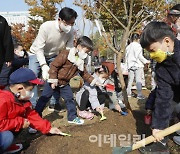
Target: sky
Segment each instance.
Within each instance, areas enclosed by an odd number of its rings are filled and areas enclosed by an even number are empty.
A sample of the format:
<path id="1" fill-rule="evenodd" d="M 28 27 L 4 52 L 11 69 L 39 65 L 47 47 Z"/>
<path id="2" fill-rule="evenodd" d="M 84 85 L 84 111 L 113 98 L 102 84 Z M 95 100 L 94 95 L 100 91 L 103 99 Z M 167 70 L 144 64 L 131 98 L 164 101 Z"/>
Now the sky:
<path id="1" fill-rule="evenodd" d="M 24 1 L 25 0 L 1 0 L 0 8 L 0 12 L 7 12 L 24 11 L 28 11 L 29 7 L 30 8 Z M 64 2 L 59 6 L 58 4 L 57 8 L 60 10 L 61 8 L 67 6 L 65 7 L 70 7 L 74 9 L 78 14 L 78 17 L 76 21 L 76 25 L 74 27 L 75 29 L 79 29 L 79 33 L 82 34 L 83 26 L 83 11 L 80 7 L 76 6 L 73 4 L 73 0 L 64 0 Z M 85 20 L 85 28 L 84 35 L 88 36 L 92 33 L 91 26 L 92 28 L 92 23 L 88 20 Z"/>

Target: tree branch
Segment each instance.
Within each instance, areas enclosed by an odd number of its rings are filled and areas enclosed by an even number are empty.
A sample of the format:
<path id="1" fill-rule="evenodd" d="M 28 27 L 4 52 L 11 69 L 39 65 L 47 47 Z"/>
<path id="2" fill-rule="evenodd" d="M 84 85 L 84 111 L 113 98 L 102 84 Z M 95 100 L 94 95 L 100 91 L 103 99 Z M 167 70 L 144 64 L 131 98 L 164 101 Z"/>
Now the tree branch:
<path id="1" fill-rule="evenodd" d="M 126 4 L 126 0 L 123 0 L 124 10 L 126 11 L 124 11 L 127 18 L 127 23 L 128 21 L 128 14 Z"/>
<path id="2" fill-rule="evenodd" d="M 130 32 L 131 34 L 133 30 L 134 31 L 137 27 L 137 26 L 143 22 L 150 17 L 155 15 L 155 14 L 161 5 L 163 1 L 162 0 L 156 8 L 155 11 L 151 14 L 150 14 L 141 20 L 139 23 L 135 25 L 135 23 L 131 28 Z"/>
<path id="3" fill-rule="evenodd" d="M 120 53 L 112 46 L 107 37 L 107 34 L 104 32 L 102 32 L 102 35 L 105 39 L 107 44 L 110 48 L 111 50 L 117 54 Z"/>
<path id="4" fill-rule="evenodd" d="M 132 18 L 133 6 L 134 0 L 129 1 L 131 2 L 130 5 L 130 10 L 128 22 L 128 27 L 130 27 Z"/>
<path id="5" fill-rule="evenodd" d="M 110 14 L 125 30 L 126 28 L 126 27 L 123 23 L 119 21 L 115 15 L 109 10 L 105 4 L 104 4 L 99 0 L 98 1 Z"/>

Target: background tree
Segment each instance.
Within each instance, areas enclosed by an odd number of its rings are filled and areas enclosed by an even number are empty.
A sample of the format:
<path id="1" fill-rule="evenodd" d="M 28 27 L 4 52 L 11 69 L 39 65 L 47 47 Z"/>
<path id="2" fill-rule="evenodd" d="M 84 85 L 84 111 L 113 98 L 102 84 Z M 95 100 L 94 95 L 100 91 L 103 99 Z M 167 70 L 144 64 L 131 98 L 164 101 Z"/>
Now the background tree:
<path id="1" fill-rule="evenodd" d="M 98 53 L 99 58 L 103 56 L 107 58 L 108 59 L 113 59 L 114 57 L 114 52 L 108 48 L 108 44 L 107 46 L 106 41 L 103 37 L 100 36 L 99 32 L 94 33 L 96 34 L 91 34 L 94 36 L 90 36 L 94 39 L 92 39 L 96 50 L 98 50 L 99 55 Z"/>
<path id="2" fill-rule="evenodd" d="M 169 7 L 169 5 L 163 0 L 140 0 L 142 1 L 136 0 L 113 0 L 115 1 L 109 0 L 75 0 L 74 3 L 79 6 L 83 8 L 86 12 L 86 17 L 91 20 L 93 21 L 96 19 L 102 22 L 101 31 L 102 34 L 106 41 L 106 42 L 111 50 L 115 52 L 117 56 L 117 62 L 116 64 L 119 76 L 125 102 L 126 106 L 130 109 L 129 103 L 127 97 L 126 89 L 121 69 L 121 65 L 120 63 L 122 59 L 125 52 L 125 48 L 129 37 L 132 33 L 141 28 L 142 25 L 145 21 L 149 21 L 153 19 L 160 19 L 164 18 L 165 15 L 166 17 L 166 12 Z M 118 31 L 120 31 L 121 32 L 120 41 L 118 41 Z M 107 34 L 107 33 L 111 33 L 111 40 L 109 41 Z"/>
<path id="3" fill-rule="evenodd" d="M 11 27 L 12 33 L 12 37 L 13 35 L 14 41 L 15 41 L 23 46 L 23 48 L 27 51 L 28 51 L 32 43 L 32 39 L 33 41 L 36 35 L 35 30 L 31 27 L 29 26 L 27 30 L 25 29 L 25 25 L 23 24 L 13 24 Z"/>
<path id="4" fill-rule="evenodd" d="M 30 7 L 29 11 L 30 15 L 30 21 L 29 19 L 28 29 L 25 29 L 25 25 L 21 24 L 16 24 L 12 25 L 12 34 L 15 40 L 19 43 L 28 51 L 30 47 L 38 32 L 40 25 L 44 22 L 50 20 L 54 20 L 58 12 L 56 5 L 64 1 L 62 0 L 25 0 L 25 4 L 26 2 Z"/>
<path id="5" fill-rule="evenodd" d="M 58 10 L 56 6 L 56 5 L 61 3 L 62 2 L 64 1 L 62 0 L 25 0 L 25 4 L 26 2 L 30 7 L 29 11 L 31 16 L 30 18 L 29 25 L 33 27 L 35 30 L 37 32 L 41 24 L 46 21 L 53 20 L 54 20 L 58 12 Z"/>

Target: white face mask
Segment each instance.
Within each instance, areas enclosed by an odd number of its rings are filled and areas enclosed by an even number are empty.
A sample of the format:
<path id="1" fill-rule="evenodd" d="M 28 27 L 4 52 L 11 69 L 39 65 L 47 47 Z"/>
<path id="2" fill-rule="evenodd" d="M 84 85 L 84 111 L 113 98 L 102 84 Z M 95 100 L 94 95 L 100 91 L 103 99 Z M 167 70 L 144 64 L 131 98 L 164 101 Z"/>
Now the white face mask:
<path id="1" fill-rule="evenodd" d="M 26 96 L 22 96 L 22 94 L 19 98 L 22 100 L 29 100 L 34 96 L 34 92 L 32 91 L 25 91 L 26 94 L 24 95 Z"/>
<path id="2" fill-rule="evenodd" d="M 78 54 L 79 58 L 83 60 L 86 59 L 86 58 L 88 54 L 83 50 L 80 51 L 79 49 Z"/>
<path id="3" fill-rule="evenodd" d="M 60 26 L 61 30 L 65 32 L 65 33 L 69 33 L 70 32 L 72 27 L 69 25 L 65 26 L 61 21 Z"/>
<path id="4" fill-rule="evenodd" d="M 24 51 L 22 50 L 23 51 L 20 51 L 16 54 L 20 57 L 23 57 L 24 55 Z"/>

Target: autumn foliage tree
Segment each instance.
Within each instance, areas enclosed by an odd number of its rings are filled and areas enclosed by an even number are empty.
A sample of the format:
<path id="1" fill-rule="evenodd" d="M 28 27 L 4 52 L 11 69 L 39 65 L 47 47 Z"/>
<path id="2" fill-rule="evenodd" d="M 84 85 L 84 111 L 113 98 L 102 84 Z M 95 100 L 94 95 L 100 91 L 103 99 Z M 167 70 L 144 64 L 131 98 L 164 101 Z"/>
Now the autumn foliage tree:
<path id="1" fill-rule="evenodd" d="M 30 18 L 29 25 L 31 26 L 37 31 L 42 23 L 46 21 L 53 20 L 54 20 L 58 12 L 58 10 L 56 6 L 56 5 L 61 3 L 62 2 L 64 1 L 62 0 L 25 0 L 25 4 L 26 2 L 30 7 L 30 9 L 29 9 L 31 17 Z"/>
<path id="2" fill-rule="evenodd" d="M 25 25 L 23 24 L 13 24 L 12 27 L 12 35 L 14 39 L 14 41 L 18 42 L 17 43 L 22 45 L 24 49 L 28 51 L 32 43 L 32 39 L 33 41 L 35 37 L 36 36 L 35 31 L 32 27 L 28 27 L 27 31 L 25 28 Z"/>
<path id="3" fill-rule="evenodd" d="M 28 27 L 29 28 L 25 29 L 25 25 L 21 24 L 16 24 L 12 25 L 12 34 L 16 41 L 21 44 L 27 50 L 29 50 L 30 47 L 38 32 L 40 25 L 44 22 L 49 20 L 53 20 L 55 19 L 58 12 L 56 5 L 64 1 L 62 0 L 25 0 L 25 4 L 26 2 L 30 7 L 29 12 L 30 14 Z"/>

